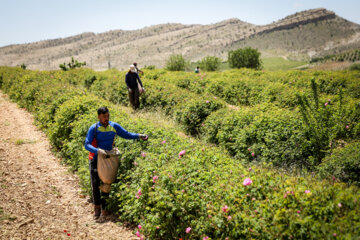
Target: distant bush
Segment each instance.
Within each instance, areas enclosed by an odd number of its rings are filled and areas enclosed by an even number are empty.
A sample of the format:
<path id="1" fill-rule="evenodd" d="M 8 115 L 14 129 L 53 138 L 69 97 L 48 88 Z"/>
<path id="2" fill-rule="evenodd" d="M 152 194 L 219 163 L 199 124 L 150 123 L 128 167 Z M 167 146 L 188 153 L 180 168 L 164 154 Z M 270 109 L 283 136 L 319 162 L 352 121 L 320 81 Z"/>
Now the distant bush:
<path id="1" fill-rule="evenodd" d="M 92 75 L 90 76 L 88 76 L 85 80 L 84 84 L 87 89 L 89 89 L 96 79 L 96 76 Z"/>
<path id="2" fill-rule="evenodd" d="M 171 55 L 168 59 L 166 63 L 166 69 L 170 71 L 184 71 L 186 67 L 186 62 L 184 58 L 181 54 L 177 54 L 179 55 Z"/>
<path id="3" fill-rule="evenodd" d="M 68 64 L 64 63 L 59 65 L 59 67 L 61 70 L 66 71 L 70 69 L 81 68 L 81 67 L 86 65 L 86 62 L 79 62 L 72 57 L 71 62 L 67 63 Z"/>
<path id="4" fill-rule="evenodd" d="M 177 121 L 184 125 L 186 131 L 189 133 L 194 135 L 199 133 L 199 129 L 206 118 L 213 112 L 219 109 L 224 107 L 224 102 L 217 100 L 208 100 L 201 99 L 197 100 L 192 100 L 188 102 L 184 103 L 177 107 L 175 114 Z"/>
<path id="5" fill-rule="evenodd" d="M 213 56 L 206 56 L 208 57 L 204 57 L 200 62 L 200 68 L 206 71 L 214 71 L 218 70 L 221 62 L 221 59 L 217 57 Z"/>
<path id="6" fill-rule="evenodd" d="M 329 177 L 333 176 L 338 179 L 344 182 L 360 185 L 360 142 L 356 142 L 348 145 L 343 148 L 336 149 L 331 156 L 325 158 L 321 164 L 317 167 L 321 176 L 325 177 Z"/>
<path id="7" fill-rule="evenodd" d="M 356 64 L 354 64 L 350 66 L 349 70 L 353 70 L 354 71 L 355 70 L 360 71 L 360 64 L 358 63 Z"/>
<path id="8" fill-rule="evenodd" d="M 25 70 L 27 67 L 24 63 L 20 65 L 21 68 Z"/>
<path id="9" fill-rule="evenodd" d="M 256 49 L 253 49 L 249 47 L 248 48 L 238 49 L 233 51 L 229 51 L 228 54 L 228 61 L 231 68 L 248 68 L 261 69 L 262 66 L 260 58 L 261 53 Z"/>
<path id="10" fill-rule="evenodd" d="M 155 65 L 150 65 L 148 66 L 146 65 L 142 68 L 145 69 L 152 70 L 156 69 Z"/>

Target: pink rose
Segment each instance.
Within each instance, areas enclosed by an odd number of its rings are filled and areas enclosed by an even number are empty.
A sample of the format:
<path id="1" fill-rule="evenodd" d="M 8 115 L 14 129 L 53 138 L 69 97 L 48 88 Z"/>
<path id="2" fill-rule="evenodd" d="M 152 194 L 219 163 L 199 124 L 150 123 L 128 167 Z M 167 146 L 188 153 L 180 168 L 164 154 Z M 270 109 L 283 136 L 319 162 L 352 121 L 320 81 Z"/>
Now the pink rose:
<path id="1" fill-rule="evenodd" d="M 253 153 L 252 151 L 251 156 L 254 157 L 255 155 L 254 151 Z"/>
<path id="2" fill-rule="evenodd" d="M 137 193 L 137 195 L 141 196 L 142 194 L 141 189 L 139 189 Z"/>
<path id="3" fill-rule="evenodd" d="M 229 221 L 233 218 L 230 216 L 228 216 L 227 219 Z"/>
<path id="4" fill-rule="evenodd" d="M 178 155 L 180 159 L 184 154 L 185 156 L 186 151 L 185 150 L 181 150 L 183 151 L 180 151 Z"/>
<path id="5" fill-rule="evenodd" d="M 252 184 L 252 180 L 249 178 L 247 178 L 243 181 L 243 185 L 246 186 L 247 186 Z"/>
<path id="6" fill-rule="evenodd" d="M 305 190 L 305 193 L 308 194 L 310 193 L 310 190 Z"/>
<path id="7" fill-rule="evenodd" d="M 166 142 L 166 140 L 164 140 L 163 139 L 162 144 L 165 144 Z"/>
<path id="8" fill-rule="evenodd" d="M 341 208 L 342 206 L 342 204 L 340 203 L 338 203 L 338 207 Z"/>
<path id="9" fill-rule="evenodd" d="M 222 209 L 223 212 L 227 212 L 229 208 L 226 204 Z"/>
<path id="10" fill-rule="evenodd" d="M 186 233 L 190 233 L 191 229 L 191 227 L 187 227 L 189 228 L 186 228 Z"/>
<path id="11" fill-rule="evenodd" d="M 139 231 L 137 231 L 136 234 L 137 237 L 141 237 L 141 233 L 140 235 Z"/>
<path id="12" fill-rule="evenodd" d="M 142 155 L 140 156 L 145 158 L 146 156 L 146 154 L 147 153 L 143 152 L 140 154 Z"/>
<path id="13" fill-rule="evenodd" d="M 138 228 L 140 231 L 142 228 L 142 227 L 139 223 Z"/>
<path id="14" fill-rule="evenodd" d="M 158 178 L 158 176 L 154 176 L 153 179 L 153 183 L 156 183 L 156 181 Z"/>

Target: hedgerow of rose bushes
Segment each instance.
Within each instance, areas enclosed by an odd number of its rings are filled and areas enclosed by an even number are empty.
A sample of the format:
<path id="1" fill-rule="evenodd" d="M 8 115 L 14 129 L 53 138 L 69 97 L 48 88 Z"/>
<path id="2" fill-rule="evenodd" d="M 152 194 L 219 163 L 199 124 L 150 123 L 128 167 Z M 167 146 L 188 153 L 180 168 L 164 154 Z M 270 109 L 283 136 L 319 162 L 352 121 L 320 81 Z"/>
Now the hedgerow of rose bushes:
<path id="1" fill-rule="evenodd" d="M 317 114 L 321 116 L 327 116 L 326 122 L 314 120 L 324 125 L 320 128 L 315 126 L 312 130 L 302 123 L 299 113 L 275 107 L 277 101 L 252 107 L 250 111 L 245 111 L 253 123 L 249 123 L 240 117 L 243 107 L 234 115 L 231 110 L 225 109 L 224 103 L 211 95 L 198 95 L 188 91 L 186 86 L 195 82 L 197 75 L 192 73 L 185 73 L 177 72 L 173 74 L 174 79 L 162 80 L 168 72 L 162 70 L 150 71 L 150 79 L 144 78 L 149 87 L 146 94 L 142 98 L 143 106 L 151 108 L 161 108 L 167 113 L 173 116 L 182 124 L 188 133 L 197 134 L 201 132 L 210 142 L 218 144 L 226 149 L 237 158 L 252 161 L 260 161 L 271 162 L 275 165 L 284 167 L 295 166 L 313 169 L 319 164 L 324 157 L 331 154 L 332 149 L 336 148 L 338 139 L 349 141 L 358 137 L 360 127 L 357 123 L 360 117 L 358 103 L 347 96 L 346 104 L 339 104 L 347 111 L 341 112 L 328 111 L 340 100 L 331 95 L 332 101 L 325 112 Z M 127 102 L 125 82 L 119 80 L 118 72 L 114 70 L 96 74 L 90 70 L 81 69 L 76 71 L 63 73 L 61 77 L 64 82 L 79 86 L 84 85 L 99 96 L 117 103 L 123 103 Z M 248 84 L 256 86 L 266 86 L 276 90 L 280 83 L 275 81 L 265 84 L 263 80 L 255 81 L 243 80 L 248 77 L 257 78 L 267 75 L 263 72 L 258 72 L 242 70 L 236 72 L 214 73 L 215 79 L 211 81 L 220 86 L 230 85 L 230 91 L 238 91 L 245 88 Z M 260 88 L 256 91 L 250 88 L 246 91 L 256 96 L 262 92 Z M 314 72 L 314 76 L 327 75 L 322 72 Z M 318 132 L 323 132 L 321 139 L 316 138 L 319 134 L 312 134 Z M 291 99 L 296 99 L 296 94 L 290 91 Z M 225 76 L 226 80 L 214 81 L 221 76 Z M 230 123 L 222 123 L 222 119 L 230 119 Z M 215 113 L 216 109 L 224 108 L 219 114 Z M 53 72 L 51 76 L 55 79 L 57 73 Z M 344 82 L 341 74 L 338 81 Z M 91 80 L 92 84 L 88 86 L 86 82 Z M 293 105 L 299 102 L 291 100 Z M 310 96 L 307 92 L 303 97 Z M 262 107 L 263 111 L 256 111 Z M 204 122 L 207 118 L 212 119 L 208 121 Z M 240 76 L 240 81 L 235 79 Z M 246 85 L 235 85 L 240 83 Z M 326 83 L 322 79 L 322 84 Z"/>
<path id="2" fill-rule="evenodd" d="M 134 132 L 145 132 L 150 135 L 149 142 L 129 141 L 118 138 L 116 144 L 122 152 L 118 181 L 112 188 L 110 205 L 118 211 L 122 220 L 132 222 L 137 228 L 133 231 L 150 239 L 223 239 L 227 238 L 232 239 L 291 239 L 318 239 L 339 237 L 346 239 L 357 238 L 359 231 L 359 216 L 360 208 L 358 187 L 346 188 L 344 184 L 333 181 L 319 181 L 310 176 L 292 177 L 276 171 L 254 166 L 245 168 L 236 160 L 229 157 L 219 149 L 181 138 L 172 130 L 154 127 L 151 122 L 141 119 L 131 119 L 117 107 L 92 95 L 81 91 L 61 104 L 48 96 L 47 89 L 35 87 L 33 102 L 19 97 L 15 100 L 20 104 L 26 103 L 36 116 L 42 111 L 47 111 L 53 107 L 43 109 L 39 106 L 46 106 L 45 101 L 50 105 L 58 105 L 51 123 L 44 126 L 49 134 L 66 133 L 66 137 L 59 146 L 62 154 L 66 156 L 65 160 L 77 170 L 85 189 L 89 190 L 90 183 L 87 166 L 87 152 L 82 145 L 88 128 L 96 119 L 95 107 L 88 107 L 89 103 L 109 106 L 112 120 L 120 123 L 127 129 Z M 3 91 L 11 92 L 15 89 L 23 89 L 23 93 L 32 92 L 33 85 L 24 85 L 22 79 L 15 76 L 11 79 L 4 79 L 8 87 Z M 70 85 L 66 85 L 61 78 L 52 83 L 47 80 L 48 72 L 42 72 L 42 78 L 38 79 L 39 83 L 53 88 L 66 89 L 72 94 L 77 91 Z M 56 126 L 62 122 L 68 124 L 64 129 Z M 69 115 L 71 109 L 80 110 Z M 244 182 L 247 178 L 251 178 L 251 183 Z M 0 68 L 1 73 L 9 70 Z M 62 94 L 68 94 L 65 89 Z"/>
<path id="3" fill-rule="evenodd" d="M 283 107 L 293 107 L 295 98 L 295 92 L 306 92 L 309 88 L 310 79 L 314 78 L 320 86 L 320 93 L 333 95 L 338 93 L 338 88 L 344 88 L 345 94 L 358 99 L 360 90 L 358 82 L 359 74 L 351 71 L 339 71 L 335 72 L 325 71 L 289 71 L 267 72 L 257 71 L 246 69 L 240 70 L 233 70 L 220 73 L 214 73 L 208 72 L 199 74 L 178 72 L 176 73 L 162 71 L 160 75 L 157 79 L 161 82 L 167 82 L 175 84 L 190 91 L 198 93 L 211 93 L 223 99 L 230 104 L 239 105 L 254 105 L 260 103 L 274 102 Z"/>

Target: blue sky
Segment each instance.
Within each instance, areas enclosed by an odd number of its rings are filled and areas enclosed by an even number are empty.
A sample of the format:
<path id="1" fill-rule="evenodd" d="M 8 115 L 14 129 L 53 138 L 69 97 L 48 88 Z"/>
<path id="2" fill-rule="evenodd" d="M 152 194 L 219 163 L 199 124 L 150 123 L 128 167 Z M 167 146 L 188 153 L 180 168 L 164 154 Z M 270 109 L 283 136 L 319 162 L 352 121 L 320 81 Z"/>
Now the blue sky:
<path id="1" fill-rule="evenodd" d="M 207 24 L 214 23 L 231 18 L 236 18 L 250 23 L 262 25 L 273 22 L 293 13 L 313 8 L 323 7 L 333 11 L 338 15 L 349 20 L 360 24 L 360 0 L 230 0 L 150 0 L 127 1 L 117 0 L 63 0 L 59 1 L 51 0 L 0 0 L 1 7 L 0 22 L 0 46 L 12 44 L 23 43 L 69 36 L 85 32 L 93 32 L 98 33 L 116 29 L 131 30 L 162 23 Z"/>

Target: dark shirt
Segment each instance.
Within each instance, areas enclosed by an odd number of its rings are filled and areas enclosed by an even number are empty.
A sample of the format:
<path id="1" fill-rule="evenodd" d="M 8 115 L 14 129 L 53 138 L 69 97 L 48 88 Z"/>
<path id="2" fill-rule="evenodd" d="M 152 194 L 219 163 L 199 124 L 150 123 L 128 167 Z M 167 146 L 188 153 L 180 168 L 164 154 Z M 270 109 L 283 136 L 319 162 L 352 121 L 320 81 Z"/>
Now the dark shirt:
<path id="1" fill-rule="evenodd" d="M 140 84 L 142 88 L 143 86 L 141 80 L 138 74 L 133 72 L 129 72 L 126 74 L 125 81 L 126 83 L 128 88 L 133 89 L 137 89 L 138 87 L 137 82 L 137 78 Z"/>

